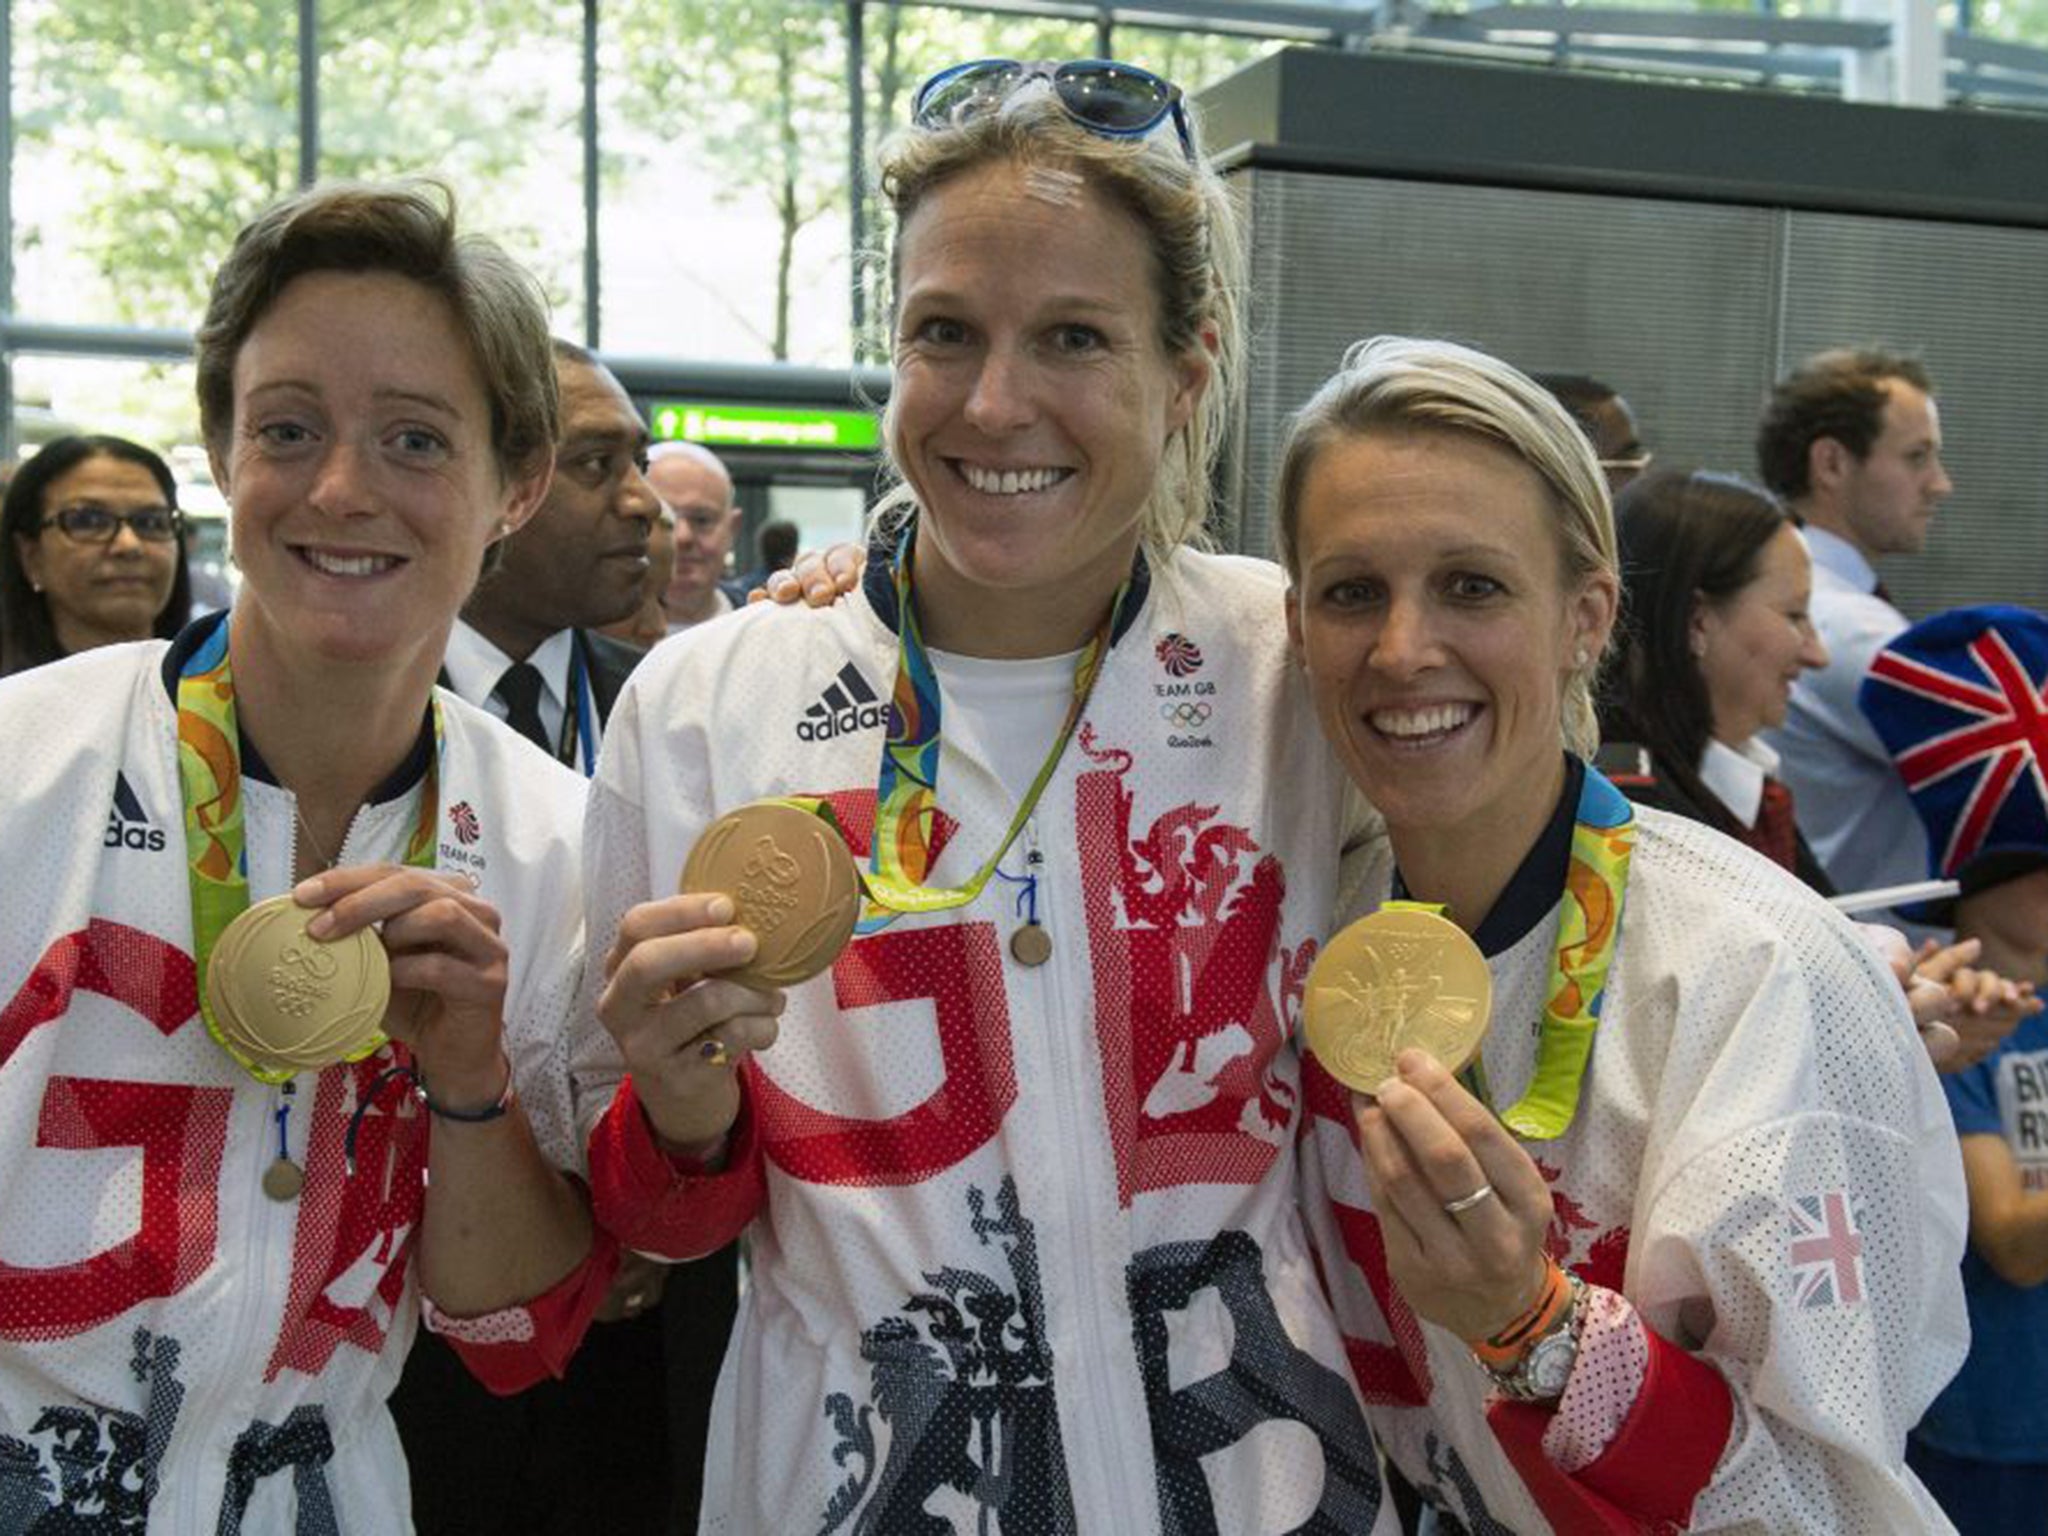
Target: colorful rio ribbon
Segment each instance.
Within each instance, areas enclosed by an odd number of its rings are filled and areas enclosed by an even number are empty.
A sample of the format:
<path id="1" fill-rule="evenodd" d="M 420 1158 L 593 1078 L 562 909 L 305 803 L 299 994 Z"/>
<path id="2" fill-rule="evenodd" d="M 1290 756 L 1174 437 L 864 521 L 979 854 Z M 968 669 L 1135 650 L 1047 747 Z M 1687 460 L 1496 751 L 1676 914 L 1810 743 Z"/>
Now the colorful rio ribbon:
<path id="1" fill-rule="evenodd" d="M 204 982 L 212 954 L 223 932 L 249 907 L 239 734 L 228 650 L 229 624 L 224 617 L 182 666 L 177 693 L 179 759 L 200 1008 L 208 1033 L 233 1060 L 258 1081 L 275 1084 L 290 1080 L 292 1070 L 258 1066 L 234 1047 L 220 1029 Z M 414 867 L 434 868 L 442 723 L 437 703 L 433 711 L 436 751 L 423 787 L 417 816 L 403 860 Z M 368 1057 L 386 1042 L 379 1031 L 347 1059 Z"/>

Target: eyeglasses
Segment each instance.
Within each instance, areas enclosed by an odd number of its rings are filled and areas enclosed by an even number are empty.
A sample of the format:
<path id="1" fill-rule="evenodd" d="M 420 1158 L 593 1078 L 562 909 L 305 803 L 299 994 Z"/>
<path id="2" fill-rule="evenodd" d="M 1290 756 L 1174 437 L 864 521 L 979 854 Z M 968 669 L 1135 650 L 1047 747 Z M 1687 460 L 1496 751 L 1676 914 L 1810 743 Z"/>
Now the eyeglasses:
<path id="1" fill-rule="evenodd" d="M 80 544 L 108 544 L 117 537 L 119 529 L 125 526 L 141 541 L 155 543 L 168 542 L 178 537 L 183 530 L 183 517 L 177 509 L 166 506 L 148 506 L 123 512 L 97 503 L 77 503 L 61 507 L 41 521 L 40 527 L 56 526 L 65 536 Z"/>
<path id="2" fill-rule="evenodd" d="M 1180 88 L 1146 70 L 1109 60 L 1092 59 L 1060 63 L 986 59 L 953 66 L 930 77 L 920 86 L 912 105 L 912 122 L 922 129 L 940 129 L 963 123 L 993 111 L 1028 81 L 1048 80 L 1059 103 L 1073 120 L 1093 133 L 1112 138 L 1143 138 L 1170 116 L 1185 154 L 1193 161 L 1195 150 Z"/>

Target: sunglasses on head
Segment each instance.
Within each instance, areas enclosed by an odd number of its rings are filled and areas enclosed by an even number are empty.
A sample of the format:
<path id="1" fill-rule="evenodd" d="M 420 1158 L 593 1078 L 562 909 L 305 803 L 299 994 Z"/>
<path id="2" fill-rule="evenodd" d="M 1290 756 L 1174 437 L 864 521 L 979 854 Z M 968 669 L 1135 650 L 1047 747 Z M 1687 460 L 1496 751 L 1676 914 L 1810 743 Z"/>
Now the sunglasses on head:
<path id="1" fill-rule="evenodd" d="M 939 129 L 957 125 L 995 110 L 1023 85 L 1045 79 L 1068 116 L 1091 132 L 1111 138 L 1141 138 L 1170 117 L 1184 152 L 1191 161 L 1196 155 L 1180 88 L 1144 70 L 1110 60 L 1091 59 L 1060 63 L 986 59 L 953 66 L 930 77 L 920 86 L 912 105 L 912 122 L 922 129 Z"/>

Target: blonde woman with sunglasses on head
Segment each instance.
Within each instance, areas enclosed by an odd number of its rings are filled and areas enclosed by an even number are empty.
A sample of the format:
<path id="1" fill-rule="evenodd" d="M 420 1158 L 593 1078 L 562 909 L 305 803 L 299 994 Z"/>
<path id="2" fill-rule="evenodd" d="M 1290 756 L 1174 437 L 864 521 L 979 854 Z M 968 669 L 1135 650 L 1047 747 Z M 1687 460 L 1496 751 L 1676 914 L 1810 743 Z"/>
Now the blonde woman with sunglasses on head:
<path id="1" fill-rule="evenodd" d="M 606 1026 L 581 1052 L 598 1212 L 634 1247 L 685 1259 L 748 1231 L 752 1276 L 716 1405 L 703 1529 L 716 1532 L 1386 1532 L 1394 1528 L 1370 1438 L 1296 1209 L 1293 1141 L 1302 1092 L 1293 1040 L 1303 968 L 1330 910 L 1340 841 L 1341 775 L 1313 732 L 1276 623 L 1282 585 L 1271 567 L 1195 553 L 1237 342 L 1233 219 L 1170 84 L 1106 60 L 1047 67 L 988 59 L 934 76 L 883 157 L 882 183 L 900 222 L 892 258 L 895 377 L 885 435 L 901 485 L 880 510 L 863 591 L 823 616 L 761 607 L 663 644 L 621 694 L 592 791 L 586 866 L 594 944 L 587 1011 Z M 829 974 L 771 993 L 718 978 L 756 950 L 725 895 L 671 895 L 690 849 L 713 819 L 751 801 L 802 796 L 825 801 L 867 872 L 858 933 Z"/>

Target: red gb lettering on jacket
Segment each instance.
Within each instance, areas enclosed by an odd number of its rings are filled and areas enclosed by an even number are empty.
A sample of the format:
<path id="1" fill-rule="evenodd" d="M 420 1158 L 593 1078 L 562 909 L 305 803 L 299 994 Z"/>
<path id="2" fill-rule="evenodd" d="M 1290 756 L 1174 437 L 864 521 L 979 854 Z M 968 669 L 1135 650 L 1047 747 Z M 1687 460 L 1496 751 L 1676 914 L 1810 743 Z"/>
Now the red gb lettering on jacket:
<path id="1" fill-rule="evenodd" d="M 940 1081 L 920 1102 L 884 1119 L 842 1115 L 806 1102 L 774 1081 L 772 1052 L 753 1079 L 766 1155 L 791 1176 L 815 1183 L 860 1186 L 897 1186 L 914 1183 L 954 1165 L 992 1138 L 1017 1097 L 1003 965 L 994 928 L 983 921 L 941 927 L 883 931 L 855 941 L 835 964 L 832 974 L 844 1030 L 878 1032 L 874 1051 L 851 1048 L 834 1066 L 850 1076 L 885 1073 L 892 1054 L 887 1032 L 935 1027 L 943 1071 Z M 875 795 L 868 790 L 826 796 L 856 858 L 865 858 L 872 834 Z M 932 1025 L 906 1021 L 906 1010 L 880 1011 L 885 1004 L 924 1001 L 931 1003 Z M 941 813 L 932 839 L 935 858 L 957 826 Z M 922 1046 L 906 1046 L 904 1059 L 926 1059 Z M 886 1093 L 871 1085 L 855 1098 L 886 1098 Z"/>
<path id="2" fill-rule="evenodd" d="M 268 1382 L 287 1369 L 311 1376 L 321 1371 L 344 1342 L 373 1355 L 380 1353 L 405 1286 L 408 1262 L 423 1206 L 423 1169 L 427 1148 L 426 1122 L 411 1092 L 389 1082 L 357 1121 L 355 1174 L 347 1172 L 344 1145 L 349 1123 L 374 1079 L 393 1062 L 389 1046 L 367 1060 L 322 1071 L 315 1090 L 307 1152 L 307 1175 L 296 1230 L 292 1274 L 282 1327 L 264 1376 Z"/>
<path id="3" fill-rule="evenodd" d="M 211 1264 L 219 1234 L 217 1189 L 232 1093 L 229 1089 L 53 1076 L 44 1083 L 36 1127 L 36 1147 L 57 1152 L 137 1147 L 142 1160 L 140 1213 L 134 1232 L 77 1261 L 51 1266 L 25 1266 L 0 1261 L 0 1336 L 27 1343 L 82 1334 L 145 1301 L 178 1294 Z M 150 933 L 97 919 L 52 943 L 0 1015 L 0 1072 L 37 1028 L 64 1018 L 79 992 L 110 998 L 169 1038 L 197 1014 L 196 976 L 191 957 Z"/>
<path id="4" fill-rule="evenodd" d="M 1286 1032 L 1273 981 L 1285 887 L 1281 864 L 1244 830 L 1217 819 L 1218 807 L 1190 804 L 1164 810 L 1140 833 L 1133 832 L 1134 796 L 1124 780 L 1132 759 L 1125 751 L 1097 749 L 1092 730 L 1083 730 L 1080 745 L 1102 768 L 1081 774 L 1076 787 L 1079 842 L 1107 1110 L 1124 1205 L 1138 1192 L 1192 1184 L 1254 1184 L 1264 1177 L 1289 1135 L 1298 1095 L 1292 1067 L 1280 1059 Z"/>

